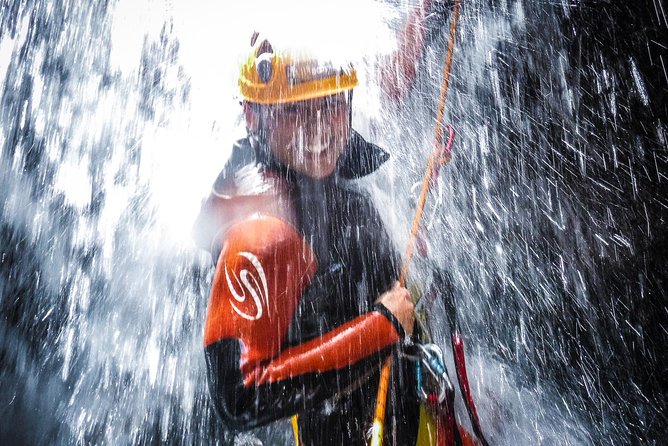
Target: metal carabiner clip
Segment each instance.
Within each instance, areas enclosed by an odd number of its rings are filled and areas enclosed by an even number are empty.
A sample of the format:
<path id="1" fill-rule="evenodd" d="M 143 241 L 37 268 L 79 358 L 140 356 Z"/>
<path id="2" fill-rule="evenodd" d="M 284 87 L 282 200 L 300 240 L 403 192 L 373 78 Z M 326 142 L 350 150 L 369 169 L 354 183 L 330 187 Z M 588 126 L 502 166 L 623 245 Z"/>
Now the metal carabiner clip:
<path id="1" fill-rule="evenodd" d="M 448 374 L 444 361 L 444 356 L 440 347 L 435 344 L 432 343 L 428 344 L 415 344 L 420 353 L 420 365 L 430 373 L 439 387 L 438 402 L 443 403 L 449 395 L 454 393 L 454 388 Z M 420 379 L 420 384 L 419 388 L 422 398 L 427 399 L 427 394 L 422 385 L 422 379 Z"/>

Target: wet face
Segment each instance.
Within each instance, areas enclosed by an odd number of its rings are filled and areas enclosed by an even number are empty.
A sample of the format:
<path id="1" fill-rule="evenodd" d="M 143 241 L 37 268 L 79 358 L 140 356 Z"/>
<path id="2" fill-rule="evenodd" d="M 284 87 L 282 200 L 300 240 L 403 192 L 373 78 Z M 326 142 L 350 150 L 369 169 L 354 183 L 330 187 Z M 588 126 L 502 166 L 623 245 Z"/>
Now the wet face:
<path id="1" fill-rule="evenodd" d="M 272 152 L 281 162 L 297 172 L 318 179 L 329 176 L 334 172 L 338 160 L 343 153 L 349 138 L 349 105 L 345 93 L 340 93 L 331 96 L 286 104 L 263 106 L 260 112 L 263 117 L 260 124 L 264 129 L 267 144 Z"/>

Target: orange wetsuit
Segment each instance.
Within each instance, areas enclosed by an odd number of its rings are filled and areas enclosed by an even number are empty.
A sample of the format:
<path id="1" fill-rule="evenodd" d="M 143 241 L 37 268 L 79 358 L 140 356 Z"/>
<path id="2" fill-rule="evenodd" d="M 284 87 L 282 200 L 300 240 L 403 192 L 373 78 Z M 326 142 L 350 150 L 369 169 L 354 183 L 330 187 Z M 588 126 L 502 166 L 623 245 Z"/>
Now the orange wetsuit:
<path id="1" fill-rule="evenodd" d="M 277 163 L 266 151 L 244 139 L 235 144 L 231 158 L 215 183 L 213 193 L 204 204 L 196 226 L 196 241 L 211 252 L 217 264 L 208 308 L 204 340 L 210 391 L 219 416 L 229 429 L 244 430 L 298 413 L 302 445 L 366 445 L 374 407 L 379 371 L 384 357 L 397 347 L 403 334 L 400 324 L 385 307 L 373 303 L 397 279 L 397 255 L 381 221 L 369 198 L 357 189 L 353 178 L 368 174 L 385 161 L 387 154 L 354 134 L 335 174 L 320 180 L 302 176 Z M 413 366 L 404 364 L 394 368 L 393 391 L 388 404 L 386 444 L 414 444 L 419 419 Z"/>

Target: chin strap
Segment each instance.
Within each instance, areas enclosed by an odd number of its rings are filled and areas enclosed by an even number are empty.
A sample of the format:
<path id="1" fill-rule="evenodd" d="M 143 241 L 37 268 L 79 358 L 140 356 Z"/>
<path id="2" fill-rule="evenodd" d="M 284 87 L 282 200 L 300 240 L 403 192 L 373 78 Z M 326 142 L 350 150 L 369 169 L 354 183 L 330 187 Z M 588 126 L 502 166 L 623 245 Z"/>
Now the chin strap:
<path id="1" fill-rule="evenodd" d="M 353 95 L 353 91 L 351 88 L 348 93 L 348 100 L 349 116 L 348 118 L 349 130 L 352 131 L 352 116 L 353 118 L 352 111 L 352 103 Z"/>

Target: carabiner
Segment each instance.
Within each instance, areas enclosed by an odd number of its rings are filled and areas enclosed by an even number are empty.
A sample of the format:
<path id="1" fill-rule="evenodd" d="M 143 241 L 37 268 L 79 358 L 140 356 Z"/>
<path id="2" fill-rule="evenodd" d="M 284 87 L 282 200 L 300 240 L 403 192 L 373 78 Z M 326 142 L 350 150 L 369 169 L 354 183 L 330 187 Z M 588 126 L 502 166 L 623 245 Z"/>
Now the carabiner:
<path id="1" fill-rule="evenodd" d="M 428 344 L 415 344 L 421 353 L 420 364 L 424 365 L 424 369 L 428 370 L 435 380 L 439 387 L 438 399 L 439 403 L 443 403 L 449 394 L 454 393 L 454 388 L 448 374 L 444 361 L 444 356 L 440 347 L 435 344 L 432 343 Z M 424 390 L 421 385 L 419 391 L 425 399 L 427 394 Z M 420 384 L 422 384 L 422 379 L 420 379 Z M 420 373 L 422 368 L 420 367 Z"/>

